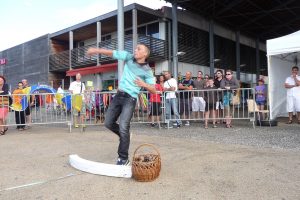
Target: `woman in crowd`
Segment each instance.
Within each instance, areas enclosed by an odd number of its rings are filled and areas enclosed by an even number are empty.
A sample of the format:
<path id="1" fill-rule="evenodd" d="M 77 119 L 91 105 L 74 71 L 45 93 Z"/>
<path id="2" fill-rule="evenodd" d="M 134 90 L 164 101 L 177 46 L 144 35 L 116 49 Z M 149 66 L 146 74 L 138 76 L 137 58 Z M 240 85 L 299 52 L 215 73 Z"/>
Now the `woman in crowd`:
<path id="1" fill-rule="evenodd" d="M 164 82 L 165 80 L 164 75 L 160 75 L 159 78 L 159 83 L 163 89 L 164 86 Z"/>
<path id="2" fill-rule="evenodd" d="M 161 95 L 163 91 L 163 89 L 160 84 L 160 80 L 157 79 L 161 77 L 157 77 L 155 78 L 156 84 L 155 83 L 156 94 L 154 94 L 150 93 L 150 109 L 151 127 L 155 127 L 155 117 L 158 126 L 160 129 L 160 117 L 162 112 L 161 107 Z"/>
<path id="3" fill-rule="evenodd" d="M 236 91 L 239 87 L 239 81 L 233 77 L 233 73 L 231 69 L 230 71 L 229 69 L 225 71 L 225 78 L 223 78 L 220 84 L 221 89 L 225 89 L 223 99 L 223 101 L 225 109 L 226 127 L 226 128 L 230 128 L 232 127 L 231 118 L 232 118 L 230 110 L 230 101 L 232 101 L 233 92 L 237 92 Z"/>
<path id="4" fill-rule="evenodd" d="M 6 125 L 6 118 L 8 113 L 9 107 L 9 93 L 8 86 L 6 83 L 6 79 L 2 76 L 0 76 L 0 135 L 4 135 L 8 129 Z"/>
<path id="5" fill-rule="evenodd" d="M 210 76 L 207 74 L 205 74 L 204 77 L 205 84 L 204 87 L 207 87 L 208 85 L 208 80 Z"/>

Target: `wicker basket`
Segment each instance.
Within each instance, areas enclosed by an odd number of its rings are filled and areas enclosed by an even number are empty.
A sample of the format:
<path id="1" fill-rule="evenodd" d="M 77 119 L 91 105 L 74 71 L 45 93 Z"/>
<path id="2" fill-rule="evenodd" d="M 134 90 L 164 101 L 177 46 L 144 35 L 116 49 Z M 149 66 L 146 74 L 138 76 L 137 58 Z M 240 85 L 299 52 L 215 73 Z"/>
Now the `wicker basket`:
<path id="1" fill-rule="evenodd" d="M 161 158 L 159 152 L 156 147 L 150 144 L 142 144 L 135 150 L 132 161 L 132 174 L 134 179 L 141 182 L 149 182 L 154 180 L 159 176 L 161 168 Z M 145 146 L 150 147 L 156 151 L 155 155 L 151 153 L 143 154 L 137 154 L 138 150 Z"/>

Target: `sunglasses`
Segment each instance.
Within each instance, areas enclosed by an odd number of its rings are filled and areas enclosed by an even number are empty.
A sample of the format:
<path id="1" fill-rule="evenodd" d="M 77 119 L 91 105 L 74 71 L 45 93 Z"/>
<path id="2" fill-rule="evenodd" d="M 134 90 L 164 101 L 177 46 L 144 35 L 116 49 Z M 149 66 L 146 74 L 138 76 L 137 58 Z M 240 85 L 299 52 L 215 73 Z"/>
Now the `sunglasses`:
<path id="1" fill-rule="evenodd" d="M 228 75 L 232 75 L 230 74 L 225 74 Z"/>

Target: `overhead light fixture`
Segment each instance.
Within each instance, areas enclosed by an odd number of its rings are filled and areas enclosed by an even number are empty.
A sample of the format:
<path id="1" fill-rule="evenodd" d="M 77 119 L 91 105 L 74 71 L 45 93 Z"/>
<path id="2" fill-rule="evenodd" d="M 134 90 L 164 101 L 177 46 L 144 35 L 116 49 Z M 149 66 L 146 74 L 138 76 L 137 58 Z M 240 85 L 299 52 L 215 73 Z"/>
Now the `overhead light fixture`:
<path id="1" fill-rule="evenodd" d="M 240 66 L 241 68 L 246 66 L 246 64 L 240 64 Z"/>
<path id="2" fill-rule="evenodd" d="M 177 55 L 178 56 L 182 56 L 186 54 L 186 52 L 177 52 L 176 56 Z"/>

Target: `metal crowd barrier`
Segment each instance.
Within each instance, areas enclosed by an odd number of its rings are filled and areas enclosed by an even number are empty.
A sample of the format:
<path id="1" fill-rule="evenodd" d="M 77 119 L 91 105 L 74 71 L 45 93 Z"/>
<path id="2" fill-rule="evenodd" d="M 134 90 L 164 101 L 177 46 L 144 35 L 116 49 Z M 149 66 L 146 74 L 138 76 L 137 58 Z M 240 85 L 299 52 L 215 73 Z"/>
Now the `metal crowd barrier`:
<path id="1" fill-rule="evenodd" d="M 137 100 L 136 106 L 131 123 L 146 123 L 160 128 L 164 123 L 168 129 L 177 121 L 181 125 L 188 125 L 192 122 L 203 121 L 207 120 L 221 123 L 226 120 L 249 120 L 255 128 L 255 121 L 264 116 L 261 114 L 269 114 L 266 112 L 257 110 L 257 106 L 255 102 L 255 92 L 253 88 L 242 88 L 235 90 L 220 90 L 222 89 L 181 91 L 160 93 L 153 95 L 145 91 L 141 92 Z M 37 125 L 49 125 L 58 124 L 67 125 L 71 133 L 73 127 L 79 127 L 83 132 L 87 126 L 95 126 L 104 124 L 105 115 L 109 105 L 117 92 L 86 91 L 83 99 L 81 103 L 83 107 L 80 111 L 80 118 L 75 115 L 76 111 L 73 107 L 73 101 L 77 101 L 74 95 L 70 95 L 68 102 L 62 99 L 70 94 L 67 93 L 63 94 L 39 93 L 30 95 L 20 94 L 14 94 L 10 95 L 14 103 L 8 109 L 8 114 L 5 119 L 5 124 L 2 123 L 0 126 L 13 126 L 24 125 L 28 126 Z M 17 108 L 17 106 L 26 106 L 26 100 L 30 110 L 31 116 L 31 120 L 24 122 L 24 117 L 26 121 L 26 114 L 24 109 Z M 4 102 L 8 95 L 1 95 L 0 102 Z M 216 114 L 207 116 L 208 110 Z M 9 107 L 2 103 L 0 108 Z M 16 103 L 17 99 L 23 102 Z M 177 108 L 178 114 L 174 112 Z M 0 123 L 1 123 L 1 112 L 0 114 Z"/>
<path id="2" fill-rule="evenodd" d="M 182 125 L 188 125 L 192 121 L 203 121 L 208 120 L 222 123 L 223 121 L 230 120 L 249 120 L 255 128 L 255 121 L 256 117 L 255 112 L 249 110 L 247 101 L 253 99 L 252 104 L 256 103 L 255 102 L 255 92 L 253 88 L 241 88 L 237 89 L 230 89 L 232 90 L 218 89 L 188 90 L 179 90 L 175 92 L 168 91 L 164 93 L 165 111 L 165 116 L 164 120 L 167 124 L 167 127 L 172 127 L 171 121 L 175 126 Z M 174 109 L 178 111 L 179 112 L 174 112 Z M 210 115 L 208 117 L 208 110 Z"/>
<path id="3" fill-rule="evenodd" d="M 33 94 L 22 94 L 0 95 L 0 126 L 17 127 L 18 129 L 29 128 L 34 125 L 52 125 L 56 124 L 67 125 L 70 129 L 72 124 L 72 119 L 71 110 L 66 108 L 66 104 L 62 103 L 62 99 L 66 94 L 40 93 Z"/>
<path id="4" fill-rule="evenodd" d="M 206 90 L 176 91 L 176 107 L 179 113 L 179 118 L 182 126 L 189 123 L 187 122 L 198 121 L 205 121 L 205 108 L 210 111 L 214 106 L 216 115 L 207 117 L 210 121 L 214 120 L 223 122 L 230 116 L 230 120 L 249 120 L 255 128 L 255 122 L 257 117 L 256 112 L 251 110 L 251 107 L 255 107 L 255 92 L 253 88 L 242 88 L 235 90 L 219 90 L 221 89 Z M 132 118 L 131 123 L 142 123 L 151 125 L 156 124 L 154 125 L 160 128 L 162 124 L 166 124 L 166 128 L 170 127 L 170 122 L 175 123 L 177 118 L 174 114 L 173 109 L 171 109 L 171 117 L 168 116 L 168 105 L 171 100 L 167 97 L 170 92 L 158 93 L 155 100 L 159 102 L 153 102 L 153 97 L 151 98 L 152 94 L 143 90 L 138 97 L 136 107 Z M 86 97 L 86 114 L 84 118 L 84 124 L 79 124 L 85 127 L 94 125 L 103 124 L 107 109 L 116 92 L 90 92 L 85 95 Z M 198 107 L 192 104 L 196 104 L 202 101 L 202 106 Z M 212 102 L 206 106 L 206 101 Z M 249 107 L 249 100 L 251 100 Z"/>
<path id="5" fill-rule="evenodd" d="M 98 92 L 93 91 L 91 92 L 85 92 L 85 101 L 86 113 L 83 117 L 83 124 L 78 123 L 78 127 L 83 127 L 83 131 L 86 126 L 93 126 L 101 124 L 104 124 L 105 115 L 109 105 L 116 94 L 116 92 Z M 159 113 L 159 117 L 155 117 L 154 122 L 159 124 L 163 122 L 163 118 L 160 116 L 163 116 L 163 104 L 155 104 L 155 108 L 152 106 L 154 105 L 150 100 L 151 94 L 147 92 L 141 91 L 138 97 L 137 101 L 131 122 L 132 123 L 151 123 L 152 117 L 148 115 L 151 115 L 155 109 L 155 113 Z M 160 101 L 163 101 L 163 94 L 158 94 Z"/>

